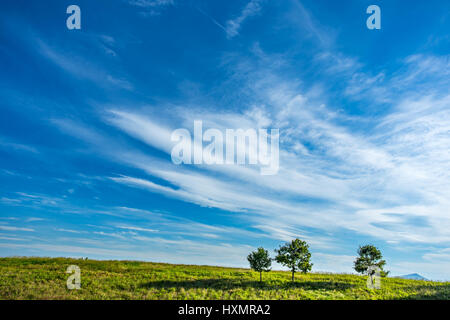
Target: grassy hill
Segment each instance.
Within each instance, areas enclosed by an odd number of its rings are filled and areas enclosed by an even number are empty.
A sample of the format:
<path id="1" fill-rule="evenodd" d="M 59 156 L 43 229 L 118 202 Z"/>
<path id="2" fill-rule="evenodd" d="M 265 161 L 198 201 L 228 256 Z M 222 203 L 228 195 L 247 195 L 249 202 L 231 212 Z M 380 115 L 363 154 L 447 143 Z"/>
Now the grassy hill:
<path id="1" fill-rule="evenodd" d="M 264 284 L 259 284 L 259 274 L 246 269 L 185 265 L 177 265 L 131 261 L 105 261 L 59 258 L 0 258 L 0 299 L 450 299 L 450 282 L 440 283 L 428 281 L 410 280 L 394 278 L 383 278 L 381 290 L 371 290 L 366 288 L 366 277 L 353 275 L 335 274 L 296 274 L 296 282 L 291 284 L 289 272 L 275 271 L 263 274 Z M 73 264 L 81 268 L 81 290 L 68 290 L 65 285 L 69 275 L 65 273 L 67 267 Z"/>

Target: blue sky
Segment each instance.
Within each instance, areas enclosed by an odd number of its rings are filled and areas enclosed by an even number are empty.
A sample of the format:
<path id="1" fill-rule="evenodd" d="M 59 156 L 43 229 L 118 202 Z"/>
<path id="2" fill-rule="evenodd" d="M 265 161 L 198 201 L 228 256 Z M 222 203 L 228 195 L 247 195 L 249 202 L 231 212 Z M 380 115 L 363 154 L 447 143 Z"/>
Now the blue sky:
<path id="1" fill-rule="evenodd" d="M 0 255 L 67 256 L 106 259 L 132 259 L 175 263 L 247 266 L 246 254 L 260 245 L 271 250 L 296 236 L 310 243 L 315 271 L 352 272 L 352 264 L 359 244 L 373 243 L 382 250 L 393 275 L 417 272 L 428 278 L 450 280 L 450 174 L 450 131 L 449 56 L 450 4 L 442 1 L 343 1 L 283 0 L 204 1 L 158 0 L 76 1 L 1 1 L 0 12 Z M 171 160 L 171 132 L 178 128 L 192 128 L 194 120 L 201 120 L 207 128 L 278 128 L 280 132 L 280 168 L 277 175 L 262 176 L 254 165 L 174 165 Z M 81 7 L 81 30 L 66 29 L 66 7 L 74 3 Z M 368 30 L 366 8 L 373 3 L 381 7 L 381 30 Z"/>

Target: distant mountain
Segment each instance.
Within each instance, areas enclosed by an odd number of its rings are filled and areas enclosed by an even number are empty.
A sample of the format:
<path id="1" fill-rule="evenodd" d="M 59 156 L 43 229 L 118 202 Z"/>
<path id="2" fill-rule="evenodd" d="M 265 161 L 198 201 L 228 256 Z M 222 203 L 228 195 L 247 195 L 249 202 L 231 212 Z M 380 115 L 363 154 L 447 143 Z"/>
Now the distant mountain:
<path id="1" fill-rule="evenodd" d="M 429 280 L 424 277 L 416 273 L 412 273 L 414 274 L 411 274 L 399 276 L 397 278 L 407 279 L 416 280 L 425 280 L 425 281 Z"/>

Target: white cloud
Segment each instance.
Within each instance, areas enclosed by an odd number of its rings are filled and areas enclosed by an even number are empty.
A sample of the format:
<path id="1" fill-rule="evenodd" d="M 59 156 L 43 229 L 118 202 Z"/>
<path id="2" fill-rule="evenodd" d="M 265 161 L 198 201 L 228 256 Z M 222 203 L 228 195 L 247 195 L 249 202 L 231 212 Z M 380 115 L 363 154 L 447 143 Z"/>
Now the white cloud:
<path id="1" fill-rule="evenodd" d="M 123 234 L 119 233 L 109 233 L 101 231 L 94 231 L 93 234 L 104 236 L 116 238 L 123 240 L 125 240 L 129 237 L 127 237 Z"/>
<path id="2" fill-rule="evenodd" d="M 293 0 L 292 3 L 293 4 L 292 9 L 290 13 L 291 22 L 295 25 L 295 24 L 300 26 L 300 31 L 302 35 L 308 37 L 312 37 L 322 48 L 326 48 L 330 47 L 334 39 L 333 30 L 327 29 L 317 21 L 311 13 L 304 6 L 301 1 L 297 0 Z"/>
<path id="3" fill-rule="evenodd" d="M 257 127 L 262 121 L 267 125 L 267 119 L 273 118 L 271 125 L 280 128 L 283 136 L 280 173 L 272 177 L 261 177 L 257 171 L 249 167 L 230 166 L 176 167 L 170 161 L 169 153 L 172 143 L 169 139 L 171 129 L 136 111 L 113 111 L 114 118 L 107 121 L 132 136 L 168 154 L 167 160 L 159 160 L 119 146 L 106 151 L 116 160 L 141 169 L 153 176 L 164 179 L 170 186 L 163 186 L 148 179 L 136 178 L 128 176 L 112 177 L 113 181 L 139 187 L 201 205 L 246 213 L 246 218 L 258 226 L 265 216 L 276 213 L 281 229 L 289 230 L 289 225 L 318 228 L 323 230 L 341 228 L 391 241 L 403 241 L 441 243 L 449 240 L 445 193 L 449 189 L 445 172 L 449 172 L 445 145 L 449 145 L 445 134 L 448 123 L 448 97 L 440 98 L 424 97 L 420 100 L 398 100 L 393 112 L 378 121 L 378 125 L 372 135 L 358 134 L 340 123 L 340 115 L 296 92 L 295 87 L 269 75 L 274 82 L 261 87 L 262 96 L 272 108 L 254 106 L 249 112 L 237 113 L 211 113 L 203 111 L 202 117 L 205 124 L 216 128 L 237 127 Z M 189 124 L 193 120 L 192 113 L 178 109 L 179 125 Z M 299 154 L 291 141 L 307 143 L 315 148 Z M 312 198 L 325 203 L 318 205 L 311 205 L 295 198 Z M 428 225 L 420 227 L 404 216 L 421 218 Z M 105 139 L 95 138 L 97 134 L 82 134 L 96 143 Z M 395 219 L 391 218 L 393 213 L 400 215 Z M 421 130 L 420 122 L 426 127 Z M 422 112 L 418 119 L 417 112 Z"/>
<path id="4" fill-rule="evenodd" d="M 146 8 L 150 8 L 162 6 L 173 5 L 175 1 L 171 0 L 128 0 L 128 2 L 129 4 L 134 6 Z"/>
<path id="5" fill-rule="evenodd" d="M 91 81 L 100 87 L 108 87 L 120 88 L 131 91 L 133 90 L 133 86 L 125 78 L 111 75 L 106 69 L 100 67 L 96 64 L 85 60 L 75 53 L 73 52 L 69 53 L 53 48 L 40 39 L 35 41 L 38 49 L 41 55 L 57 66 L 59 67 L 70 75 L 74 77 Z"/>
<path id="6" fill-rule="evenodd" d="M 348 274 L 354 273 L 353 267 L 353 263 L 356 257 L 357 256 L 343 255 L 335 254 L 315 253 L 312 258 L 313 266 L 313 271 L 318 272 L 316 271 L 325 272 L 330 269 L 331 265 L 333 269 L 333 272 L 340 273 L 350 273 Z"/>
<path id="7" fill-rule="evenodd" d="M 262 1 L 260 0 L 250 0 L 246 5 L 239 15 L 235 18 L 227 21 L 225 26 L 227 37 L 230 39 L 238 35 L 240 30 L 241 26 L 247 18 L 254 16 L 261 11 L 261 7 Z"/>
<path id="8" fill-rule="evenodd" d="M 152 16 L 156 16 L 160 14 L 162 9 L 167 7 L 172 6 L 175 4 L 175 0 L 125 0 L 131 5 L 139 8 L 144 11 L 139 12 L 141 13 L 140 14 L 145 17 Z"/>
<path id="9" fill-rule="evenodd" d="M 151 233 L 158 232 L 158 230 L 145 228 L 132 226 L 117 226 L 117 228 L 128 230 L 136 231 L 149 232 Z"/>
<path id="10" fill-rule="evenodd" d="M 329 248 L 332 236 L 314 237 L 303 230 L 312 227 L 325 232 L 341 229 L 384 240 L 388 243 L 396 244 L 405 242 L 443 244 L 450 243 L 448 207 L 450 157 L 448 152 L 450 124 L 448 85 L 448 58 L 420 55 L 408 57 L 396 73 L 364 73 L 364 66 L 357 60 L 328 49 L 315 58 L 330 74 L 342 79 L 346 95 L 370 100 L 374 109 L 379 103 L 389 102 L 389 109 L 370 118 L 361 118 L 347 115 L 335 105 L 327 106 L 326 93 L 312 96 L 302 88 L 300 79 L 292 79 L 277 71 L 277 67 L 286 63 L 281 57 L 265 55 L 260 48 L 254 47 L 255 63 L 239 57 L 231 58 L 223 67 L 228 69 L 233 85 L 225 84 L 225 91 L 233 91 L 235 83 L 239 84 L 252 103 L 241 107 L 240 111 L 217 112 L 198 106 L 172 107 L 171 125 L 165 125 L 165 115 L 161 108 L 151 117 L 140 108 L 110 108 L 104 120 L 120 131 L 165 153 L 167 158 L 155 158 L 78 124 L 71 127 L 60 125 L 61 129 L 89 142 L 107 158 L 142 170 L 148 177 L 112 176 L 113 181 L 201 205 L 240 213 L 249 224 L 271 236 L 284 240 L 296 235 L 308 238 L 318 248 Z M 261 177 L 255 168 L 234 166 L 174 166 L 170 160 L 171 141 L 170 134 L 174 128 L 190 126 L 198 113 L 206 126 L 217 128 L 238 128 L 268 126 L 281 129 L 280 171 L 277 176 Z M 260 6 L 251 1 L 239 16 L 227 24 L 230 38 L 236 36 L 244 20 L 260 11 Z M 306 22 L 320 42 L 329 43 L 322 31 L 311 19 Z M 437 80 L 433 89 L 416 84 L 430 77 Z M 268 217 L 277 221 L 271 223 Z"/>
<path id="11" fill-rule="evenodd" d="M 7 231 L 19 231 L 32 232 L 36 231 L 34 229 L 28 228 L 19 227 L 9 226 L 0 225 L 0 230 Z"/>
<path id="12" fill-rule="evenodd" d="M 1 147 L 11 149 L 17 151 L 24 151 L 32 153 L 39 153 L 39 152 L 35 147 L 24 144 L 18 143 L 9 139 L 2 137 L 0 137 L 0 145 Z"/>
<path id="13" fill-rule="evenodd" d="M 34 217 L 30 217 L 28 218 L 24 221 L 29 222 L 44 221 L 45 220 L 44 218 Z"/>
<path id="14" fill-rule="evenodd" d="M 19 238 L 14 235 L 10 236 L 9 235 L 7 236 L 2 235 L 4 234 L 0 234 L 0 240 L 17 241 L 27 241 L 30 239 L 20 238 Z"/>
<path id="15" fill-rule="evenodd" d="M 285 141 L 305 141 L 315 149 L 299 154 L 295 152 L 295 148 L 288 143 L 282 145 L 280 174 L 269 178 L 261 177 L 250 168 L 218 166 L 201 167 L 200 171 L 166 165 L 156 167 L 145 164 L 146 160 L 134 161 L 133 165 L 169 182 L 177 188 L 159 186 L 150 181 L 136 180 L 130 177 L 114 178 L 116 182 L 131 182 L 168 195 L 203 205 L 217 207 L 232 211 L 245 211 L 264 215 L 278 211 L 277 218 L 288 227 L 288 221 L 304 226 L 326 229 L 339 227 L 391 241 L 403 241 L 441 243 L 450 241 L 446 228 L 449 224 L 446 211 L 447 203 L 444 195 L 448 190 L 448 138 L 448 97 L 434 98 L 425 96 L 418 100 L 405 97 L 397 100 L 392 113 L 381 119 L 373 134 L 356 133 L 349 128 L 340 124 L 340 115 L 332 112 L 322 105 L 317 108 L 314 102 L 303 96 L 295 93 L 295 89 L 272 76 L 277 82 L 271 84 L 271 90 L 264 91 L 263 97 L 272 107 L 271 111 L 272 125 L 281 128 Z M 249 113 L 235 113 L 221 114 L 204 112 L 202 116 L 204 123 L 216 128 L 257 126 L 253 114 L 263 115 L 267 110 L 255 108 Z M 133 136 L 168 153 L 170 141 L 157 133 L 168 131 L 155 126 L 149 119 L 134 113 L 134 119 L 140 119 L 142 128 L 124 119 L 120 127 L 134 128 Z M 333 211 L 326 206 L 309 208 L 303 203 L 280 196 L 280 190 L 296 196 L 317 198 L 335 203 Z M 417 226 L 405 217 L 417 217 L 427 222 L 427 226 Z M 180 111 L 176 113 L 188 123 L 193 120 L 191 114 Z M 262 187 L 266 190 L 264 197 L 252 193 Z M 439 205 L 428 206 L 438 199 Z M 398 214 L 397 218 L 393 218 L 392 213 Z M 220 176 L 212 176 L 213 171 Z"/>
<path id="16" fill-rule="evenodd" d="M 84 233 L 83 231 L 73 230 L 71 229 L 57 228 L 54 230 L 56 231 L 68 233 L 76 233 L 74 234 Z"/>

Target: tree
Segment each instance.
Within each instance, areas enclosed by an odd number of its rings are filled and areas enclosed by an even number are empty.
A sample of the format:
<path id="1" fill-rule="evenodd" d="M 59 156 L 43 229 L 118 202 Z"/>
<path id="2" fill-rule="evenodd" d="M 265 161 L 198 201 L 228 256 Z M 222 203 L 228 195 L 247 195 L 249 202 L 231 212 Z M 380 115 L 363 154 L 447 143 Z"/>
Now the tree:
<path id="1" fill-rule="evenodd" d="M 251 252 L 248 256 L 247 259 L 249 262 L 252 269 L 260 273 L 260 282 L 262 282 L 262 272 L 269 272 L 271 269 L 271 263 L 272 261 L 269 255 L 268 251 L 261 247 L 260 247 L 255 251 Z"/>
<path id="2" fill-rule="evenodd" d="M 289 268 L 292 272 L 292 281 L 294 281 L 294 275 L 296 271 L 302 271 L 304 274 L 311 270 L 313 264 L 310 261 L 311 255 L 309 251 L 309 246 L 306 242 L 299 239 L 296 239 L 289 242 L 279 248 L 274 250 L 277 254 L 275 260 L 279 263 Z"/>
<path id="3" fill-rule="evenodd" d="M 384 277 L 388 275 L 389 271 L 384 271 L 383 268 L 387 261 L 382 260 L 382 255 L 379 249 L 372 245 L 366 245 L 364 246 L 360 246 L 357 252 L 359 256 L 354 262 L 354 269 L 359 273 L 363 274 L 367 273 L 368 275 L 368 270 L 370 266 L 374 266 L 379 267 L 381 276 Z"/>

